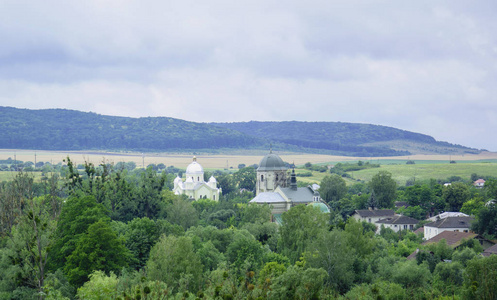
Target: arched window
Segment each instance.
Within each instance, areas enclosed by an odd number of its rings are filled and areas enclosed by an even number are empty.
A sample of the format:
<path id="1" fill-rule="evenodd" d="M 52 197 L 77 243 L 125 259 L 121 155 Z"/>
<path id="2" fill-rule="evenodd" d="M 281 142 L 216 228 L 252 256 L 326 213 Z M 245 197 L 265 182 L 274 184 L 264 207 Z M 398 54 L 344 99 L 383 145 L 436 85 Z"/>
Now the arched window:
<path id="1" fill-rule="evenodd" d="M 278 174 L 276 174 L 275 180 L 278 181 Z"/>
<path id="2" fill-rule="evenodd" d="M 264 181 L 264 175 L 261 175 L 261 181 Z"/>

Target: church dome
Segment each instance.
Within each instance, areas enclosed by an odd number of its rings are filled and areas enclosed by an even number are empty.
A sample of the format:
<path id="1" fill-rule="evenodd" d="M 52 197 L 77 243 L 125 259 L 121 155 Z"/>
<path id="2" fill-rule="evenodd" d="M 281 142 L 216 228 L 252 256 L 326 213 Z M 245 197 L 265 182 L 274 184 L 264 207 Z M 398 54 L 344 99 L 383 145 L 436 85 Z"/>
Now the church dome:
<path id="1" fill-rule="evenodd" d="M 327 205 L 321 202 L 315 202 L 308 204 L 311 205 L 320 209 L 321 212 L 326 213 L 330 213 L 330 210 Z"/>
<path id="2" fill-rule="evenodd" d="M 212 176 L 209 178 L 209 183 L 217 183 L 216 179 Z"/>
<path id="3" fill-rule="evenodd" d="M 203 168 L 200 164 L 196 162 L 196 157 L 194 157 L 192 163 L 188 165 L 187 170 L 186 168 L 186 173 L 189 174 L 203 174 L 204 172 Z"/>
<path id="4" fill-rule="evenodd" d="M 263 157 L 259 164 L 257 171 L 280 171 L 282 170 L 286 172 L 287 168 L 285 164 L 281 158 L 278 155 L 271 153 Z"/>

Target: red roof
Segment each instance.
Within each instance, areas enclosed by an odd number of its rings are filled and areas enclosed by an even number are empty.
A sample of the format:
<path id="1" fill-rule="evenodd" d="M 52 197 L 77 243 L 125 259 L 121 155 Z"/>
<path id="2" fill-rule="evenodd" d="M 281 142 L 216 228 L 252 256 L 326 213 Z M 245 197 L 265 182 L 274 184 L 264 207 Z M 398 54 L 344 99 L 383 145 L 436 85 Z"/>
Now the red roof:
<path id="1" fill-rule="evenodd" d="M 454 248 L 460 245 L 461 241 L 464 239 L 472 239 L 476 237 L 478 235 L 475 233 L 466 232 L 448 231 L 444 231 L 430 239 L 422 243 L 422 245 L 428 245 L 426 244 L 436 243 L 442 240 L 442 239 L 446 239 L 447 245 L 451 246 Z"/>

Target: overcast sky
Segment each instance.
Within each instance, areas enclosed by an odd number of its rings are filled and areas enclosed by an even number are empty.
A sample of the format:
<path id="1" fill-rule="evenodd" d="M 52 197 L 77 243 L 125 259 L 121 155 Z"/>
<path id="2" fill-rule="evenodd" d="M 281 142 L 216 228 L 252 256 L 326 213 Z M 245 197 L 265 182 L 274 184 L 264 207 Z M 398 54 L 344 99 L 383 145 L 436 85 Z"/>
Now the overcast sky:
<path id="1" fill-rule="evenodd" d="M 0 105 L 34 109 L 64 108 L 109 115 L 138 117 L 165 116 L 200 122 L 247 121 L 334 121 L 367 123 L 390 126 L 431 135 L 438 140 L 497 151 L 497 1 L 329 1 L 272 1 L 268 0 L 232 1 L 129 1 L 125 0 L 41 1 L 1 0 L 0 8 Z"/>

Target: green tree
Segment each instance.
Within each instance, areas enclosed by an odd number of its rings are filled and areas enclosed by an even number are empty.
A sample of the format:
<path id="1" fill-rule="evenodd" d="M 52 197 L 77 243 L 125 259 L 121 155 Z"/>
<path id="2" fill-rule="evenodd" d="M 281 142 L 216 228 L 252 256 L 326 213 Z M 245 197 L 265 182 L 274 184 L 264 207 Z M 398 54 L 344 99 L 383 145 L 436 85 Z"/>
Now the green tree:
<path id="1" fill-rule="evenodd" d="M 463 266 L 457 262 L 451 263 L 441 263 L 437 264 L 433 274 L 433 287 L 440 291 L 445 295 L 449 295 L 451 296 L 458 295 L 463 282 Z"/>
<path id="2" fill-rule="evenodd" d="M 380 208 L 393 208 L 394 201 L 396 197 L 396 192 L 397 186 L 396 182 L 392 178 L 392 174 L 386 171 L 381 171 L 372 177 L 370 184 L 370 188 L 374 191 L 377 202 Z"/>
<path id="3" fill-rule="evenodd" d="M 484 258 L 474 258 L 468 262 L 464 275 L 464 286 L 463 299 L 497 299 L 497 255 L 492 255 Z"/>
<path id="4" fill-rule="evenodd" d="M 251 203 L 241 206 L 240 214 L 241 224 L 252 223 L 263 223 L 271 221 L 271 209 L 269 205 L 261 205 Z"/>
<path id="5" fill-rule="evenodd" d="M 485 202 L 483 198 L 479 196 L 476 196 L 465 202 L 463 204 L 460 210 L 462 212 L 469 215 L 475 216 L 481 208 L 483 208 L 485 204 Z"/>
<path id="6" fill-rule="evenodd" d="M 282 219 L 283 223 L 280 228 L 280 239 L 278 243 L 278 247 L 282 254 L 286 255 L 290 260 L 292 262 L 296 262 L 309 245 L 319 237 L 321 232 L 328 229 L 327 222 L 328 217 L 327 214 L 321 212 L 319 209 L 312 206 L 299 205 L 282 214 Z"/>
<path id="7" fill-rule="evenodd" d="M 49 254 L 50 266 L 50 270 L 54 271 L 60 268 L 63 268 L 66 263 L 67 257 L 69 257 L 76 248 L 76 245 L 80 237 L 85 234 L 90 226 L 100 220 L 109 220 L 106 209 L 101 203 L 97 203 L 94 197 L 90 196 L 74 197 L 66 199 L 62 209 L 55 234 L 55 242 Z"/>
<path id="8" fill-rule="evenodd" d="M 442 197 L 446 204 L 446 210 L 456 212 L 460 211 L 464 203 L 469 200 L 470 196 L 470 192 L 468 186 L 461 182 L 456 182 L 444 187 Z"/>
<path id="9" fill-rule="evenodd" d="M 228 260 L 236 271 L 243 274 L 248 271 L 254 271 L 259 269 L 262 263 L 263 253 L 264 255 L 264 250 L 260 242 L 258 242 L 248 231 L 243 230 L 239 231 L 236 231 L 234 235 L 233 241 L 228 247 L 226 252 L 226 256 Z"/>
<path id="10" fill-rule="evenodd" d="M 158 176 L 156 172 L 151 168 L 147 168 L 145 172 L 141 173 L 141 177 L 139 182 L 138 193 L 137 210 L 138 214 L 137 217 L 147 217 L 151 219 L 156 219 L 163 214 L 165 207 L 165 203 L 166 202 L 162 201 L 161 193 L 164 187 L 167 178 L 165 173 L 162 174 L 162 176 Z"/>
<path id="11" fill-rule="evenodd" d="M 138 214 L 137 207 L 138 202 L 137 199 L 137 191 L 135 185 L 131 183 L 126 179 L 127 175 L 127 171 L 119 170 L 110 175 L 108 180 L 105 184 L 105 189 L 106 193 L 104 203 L 105 207 L 110 211 L 110 215 L 112 219 L 124 222 L 129 222 Z"/>
<path id="12" fill-rule="evenodd" d="M 496 199 L 497 201 L 497 179 L 493 179 L 493 178 L 487 180 L 484 185 L 484 191 L 487 198 L 488 199 Z"/>
<path id="13" fill-rule="evenodd" d="M 202 243 L 201 247 L 197 251 L 197 253 L 200 258 L 201 262 L 204 267 L 204 271 L 212 271 L 216 269 L 221 262 L 225 261 L 225 257 L 223 253 L 219 252 L 219 251 L 214 245 L 211 241 L 206 241 L 208 242 Z"/>
<path id="14" fill-rule="evenodd" d="M 347 243 L 343 242 L 347 240 L 347 235 L 344 231 L 337 230 L 330 231 L 323 231 L 316 240 L 313 241 L 304 254 L 304 260 L 309 267 L 324 269 L 327 273 L 326 282 L 335 289 L 343 293 L 349 289 L 353 282 L 354 278 L 354 272 L 352 268 L 355 254 L 354 248 L 348 247 Z"/>
<path id="15" fill-rule="evenodd" d="M 303 269 L 303 268 L 295 266 L 290 266 L 285 272 L 276 278 L 271 286 L 272 291 L 269 298 L 274 299 L 319 299 L 319 293 L 321 290 L 324 282 L 327 275 L 326 271 L 322 269 L 312 268 Z"/>
<path id="16" fill-rule="evenodd" d="M 491 238 L 497 237 L 497 204 L 491 204 L 480 209 L 476 217 L 476 220 L 472 222 L 471 226 L 473 231 L 479 234 L 483 235 L 487 235 Z"/>
<path id="17" fill-rule="evenodd" d="M 179 197 L 174 197 L 172 203 L 167 206 L 165 210 L 167 215 L 167 219 L 170 223 L 175 224 L 182 226 L 185 230 L 192 226 L 196 225 L 198 221 L 198 213 L 192 205 L 191 201 L 183 199 Z"/>
<path id="18" fill-rule="evenodd" d="M 89 275 L 89 281 L 85 282 L 82 287 L 78 288 L 77 295 L 79 299 L 97 300 L 110 299 L 115 299 L 118 294 L 117 286 L 119 281 L 116 275 L 111 272 L 108 276 L 102 271 L 98 271 L 98 270 Z"/>
<path id="19" fill-rule="evenodd" d="M 332 174 L 324 177 L 321 182 L 319 191 L 321 196 L 325 201 L 329 203 L 338 201 L 346 195 L 347 191 L 346 183 L 344 179 L 340 176 L 336 174 Z"/>
<path id="20" fill-rule="evenodd" d="M 237 183 L 239 188 L 242 189 L 246 189 L 250 191 L 254 191 L 256 186 L 256 170 L 252 167 L 246 167 L 239 170 L 233 174 L 234 181 Z"/>
<path id="21" fill-rule="evenodd" d="M 0 183 L 0 235 L 8 235 L 12 227 L 17 224 L 18 218 L 23 214 L 22 209 L 28 200 L 34 198 L 33 185 L 33 177 L 26 173 L 18 172 L 11 182 L 4 182 Z"/>
<path id="22" fill-rule="evenodd" d="M 157 243 L 151 250 L 149 260 L 147 263 L 147 275 L 150 280 L 157 280 L 165 282 L 167 285 L 177 291 L 181 282 L 189 291 L 197 291 L 201 282 L 203 266 L 199 257 L 194 251 L 192 240 L 188 237 L 162 236 Z"/>
<path id="23" fill-rule="evenodd" d="M 79 286 L 88 280 L 88 276 L 95 270 L 100 270 L 110 274 L 110 272 L 119 272 L 123 267 L 127 267 L 130 256 L 129 250 L 124 245 L 124 240 L 117 237 L 117 235 L 112 229 L 108 221 L 100 220 L 90 226 L 86 234 L 81 235 L 76 245 L 76 248 L 68 258 L 64 268 L 70 282 L 75 285 Z"/>
<path id="24" fill-rule="evenodd" d="M 15 298 L 14 295 L 21 298 L 34 298 L 33 295 L 43 292 L 47 270 L 46 272 L 47 255 L 49 248 L 53 241 L 51 236 L 55 228 L 55 220 L 52 220 L 44 210 L 39 206 L 30 205 L 29 209 L 25 208 L 25 213 L 18 218 L 18 223 L 12 227 L 8 237 L 3 237 L 0 241 L 0 277 L 0 298 Z M 38 199 L 30 199 L 35 201 Z"/>
<path id="25" fill-rule="evenodd" d="M 222 189 L 222 195 L 226 195 L 235 191 L 236 191 L 236 183 L 233 177 L 233 175 L 229 174 L 223 174 L 219 176 L 217 176 L 217 180 L 218 184 Z"/>
<path id="26" fill-rule="evenodd" d="M 145 266 L 148 260 L 150 251 L 152 247 L 157 241 L 161 234 L 158 224 L 154 221 L 145 217 L 143 218 L 136 218 L 127 224 L 125 234 L 124 232 L 125 245 L 130 251 L 133 258 L 129 266 L 139 269 Z"/>

